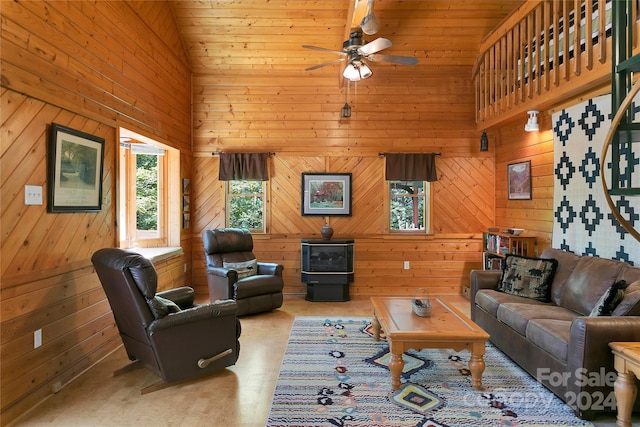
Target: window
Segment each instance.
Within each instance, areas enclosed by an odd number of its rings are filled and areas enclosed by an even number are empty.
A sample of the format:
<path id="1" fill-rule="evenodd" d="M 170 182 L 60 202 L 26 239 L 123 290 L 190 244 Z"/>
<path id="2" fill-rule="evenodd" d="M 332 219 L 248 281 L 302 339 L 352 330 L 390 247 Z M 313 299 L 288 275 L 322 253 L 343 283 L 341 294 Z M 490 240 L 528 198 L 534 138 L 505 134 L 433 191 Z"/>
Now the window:
<path id="1" fill-rule="evenodd" d="M 227 204 L 227 223 L 229 227 L 240 228 L 245 228 L 253 232 L 263 233 L 266 231 L 265 226 L 265 207 L 266 181 L 246 180 L 232 180 L 226 182 Z"/>
<path id="2" fill-rule="evenodd" d="M 180 192 L 180 188 L 169 191 L 169 182 L 179 182 L 179 169 L 173 165 L 179 162 L 179 151 L 130 131 L 120 128 L 118 204 L 120 240 L 120 246 L 125 248 L 138 247 L 156 247 L 179 246 L 179 226 L 172 228 L 169 224 L 176 223 L 174 210 L 178 210 L 177 214 L 179 219 L 179 201 L 173 200 Z"/>
<path id="3" fill-rule="evenodd" d="M 430 184 L 425 181 L 388 181 L 389 193 L 390 231 L 394 232 L 399 231 L 413 231 L 430 230 Z"/>

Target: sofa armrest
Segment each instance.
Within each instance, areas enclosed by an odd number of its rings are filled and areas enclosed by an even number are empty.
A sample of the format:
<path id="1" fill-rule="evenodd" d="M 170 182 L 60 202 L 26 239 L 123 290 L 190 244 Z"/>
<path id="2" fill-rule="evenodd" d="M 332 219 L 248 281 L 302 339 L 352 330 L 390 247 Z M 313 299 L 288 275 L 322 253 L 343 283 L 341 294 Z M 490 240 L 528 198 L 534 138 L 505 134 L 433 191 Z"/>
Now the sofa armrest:
<path id="1" fill-rule="evenodd" d="M 572 321 L 569 334 L 568 363 L 567 370 L 572 376 L 568 378 L 567 389 L 576 397 L 586 393 L 593 397 L 595 392 L 600 391 L 607 398 L 615 379 L 615 371 L 613 365 L 613 355 L 607 343 L 617 341 L 640 341 L 640 316 L 600 316 L 596 317 L 580 316 Z"/>
<path id="2" fill-rule="evenodd" d="M 206 270 L 207 274 L 215 276 L 222 278 L 226 278 L 230 280 L 234 283 L 237 281 L 237 271 L 235 270 L 222 267 L 214 267 L 208 266 Z"/>
<path id="3" fill-rule="evenodd" d="M 502 272 L 499 270 L 472 270 L 470 274 L 470 300 L 473 301 L 475 300 L 475 294 L 481 289 L 497 289 L 501 276 Z"/>
<path id="4" fill-rule="evenodd" d="M 273 275 L 282 276 L 283 265 L 277 263 L 261 262 L 257 262 L 258 272 L 259 275 Z"/>
<path id="5" fill-rule="evenodd" d="M 237 309 L 237 303 L 233 300 L 224 300 L 213 303 L 190 308 L 176 313 L 172 313 L 162 318 L 156 320 L 151 323 L 148 328 L 150 336 L 163 330 L 186 324 L 193 323 L 229 316 L 236 317 Z"/>
<path id="6" fill-rule="evenodd" d="M 179 306 L 182 310 L 190 308 L 194 306 L 195 297 L 195 293 L 193 288 L 186 286 L 181 287 L 159 292 L 156 295 L 169 300 L 173 302 Z"/>

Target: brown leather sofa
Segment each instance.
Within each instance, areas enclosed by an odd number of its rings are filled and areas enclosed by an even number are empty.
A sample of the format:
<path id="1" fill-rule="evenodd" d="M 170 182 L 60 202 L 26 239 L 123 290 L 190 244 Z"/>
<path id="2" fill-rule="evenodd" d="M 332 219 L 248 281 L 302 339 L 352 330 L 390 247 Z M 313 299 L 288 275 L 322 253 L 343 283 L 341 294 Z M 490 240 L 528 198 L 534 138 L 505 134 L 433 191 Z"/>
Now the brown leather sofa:
<path id="1" fill-rule="evenodd" d="M 141 255 L 116 248 L 105 248 L 93 253 L 92 262 L 108 299 L 128 357 L 133 363 L 115 373 L 119 374 L 140 367 L 145 367 L 160 377 L 162 381 L 142 389 L 142 393 L 158 390 L 176 382 L 209 374 L 236 363 L 239 354 L 241 326 L 236 314 L 236 302 L 229 300 L 214 304 L 194 305 L 194 290 L 188 286 L 157 293 L 157 273 L 152 263 Z"/>
<path id="2" fill-rule="evenodd" d="M 501 271 L 471 271 L 471 318 L 490 335 L 491 342 L 572 408 L 578 417 L 591 420 L 599 411 L 614 412 L 616 408 L 612 384 L 616 377 L 609 341 L 640 341 L 640 269 L 621 262 L 588 256 L 581 256 L 555 249 L 546 249 L 540 257 L 556 259 L 558 264 L 550 289 L 550 303 L 497 291 L 501 278 Z M 624 297 L 609 316 L 589 316 L 607 290 L 622 279 L 628 285 L 624 291 Z M 635 410 L 640 409 L 640 405 L 637 401 Z"/>
<path id="3" fill-rule="evenodd" d="M 282 306 L 284 281 L 282 277 L 283 265 L 276 263 L 258 262 L 253 252 L 253 240 L 250 232 L 246 229 L 228 228 L 205 230 L 202 235 L 206 261 L 206 268 L 210 300 L 215 301 L 219 299 L 234 299 L 237 303 L 239 316 L 264 312 L 273 310 Z"/>

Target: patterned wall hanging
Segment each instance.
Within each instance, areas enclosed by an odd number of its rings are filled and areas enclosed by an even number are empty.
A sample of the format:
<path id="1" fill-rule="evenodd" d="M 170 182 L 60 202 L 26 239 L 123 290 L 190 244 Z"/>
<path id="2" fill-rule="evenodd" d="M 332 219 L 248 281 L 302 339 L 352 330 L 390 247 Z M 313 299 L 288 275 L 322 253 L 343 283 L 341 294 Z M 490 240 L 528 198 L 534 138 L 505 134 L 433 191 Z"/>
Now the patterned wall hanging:
<path id="1" fill-rule="evenodd" d="M 610 95 L 603 95 L 552 114 L 554 149 L 554 220 L 552 246 L 581 255 L 588 255 L 624 261 L 634 265 L 640 265 L 640 243 L 621 226 L 611 212 L 605 198 L 600 175 L 600 164 L 607 168 L 606 175 L 609 186 L 611 181 L 611 149 L 607 154 L 604 164 L 600 160 L 603 146 L 612 120 Z M 628 145 L 621 147 L 620 186 L 627 186 L 629 178 L 634 176 L 634 186 L 638 185 L 640 174 L 640 152 L 636 143 L 636 153 L 632 152 Z M 640 196 L 611 196 L 615 204 L 620 207 L 620 213 L 637 231 L 640 227 Z M 632 170 L 626 169 L 626 161 L 631 156 Z M 634 112 L 639 119 L 640 108 L 634 107 Z"/>

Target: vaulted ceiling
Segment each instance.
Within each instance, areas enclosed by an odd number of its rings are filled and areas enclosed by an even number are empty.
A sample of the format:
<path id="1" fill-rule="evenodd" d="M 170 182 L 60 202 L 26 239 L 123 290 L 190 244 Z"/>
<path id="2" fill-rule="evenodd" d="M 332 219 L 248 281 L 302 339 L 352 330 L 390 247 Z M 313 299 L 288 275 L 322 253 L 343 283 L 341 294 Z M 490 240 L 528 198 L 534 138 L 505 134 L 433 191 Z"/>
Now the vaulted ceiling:
<path id="1" fill-rule="evenodd" d="M 303 71 L 307 67 L 336 59 L 335 54 L 301 48 L 303 44 L 341 50 L 343 41 L 347 39 L 352 23 L 358 24 L 367 11 L 367 0 L 195 0 L 177 1 L 172 2 L 179 29 L 194 73 L 204 75 L 282 74 L 288 76 L 340 75 L 341 63 L 310 71 Z M 394 65 L 377 63 L 371 68 L 384 74 L 390 71 L 407 76 L 425 73 L 446 73 L 450 67 L 472 67 L 482 40 L 508 15 L 522 4 L 523 0 L 374 0 L 373 12 L 380 20 L 381 26 L 378 34 L 364 37 L 368 42 L 380 36 L 387 38 L 394 44 L 380 53 L 392 55 L 415 56 L 420 62 L 415 66 Z"/>

